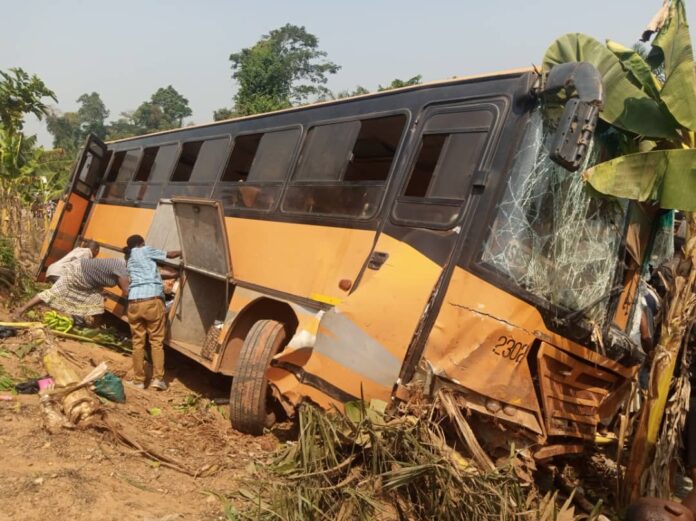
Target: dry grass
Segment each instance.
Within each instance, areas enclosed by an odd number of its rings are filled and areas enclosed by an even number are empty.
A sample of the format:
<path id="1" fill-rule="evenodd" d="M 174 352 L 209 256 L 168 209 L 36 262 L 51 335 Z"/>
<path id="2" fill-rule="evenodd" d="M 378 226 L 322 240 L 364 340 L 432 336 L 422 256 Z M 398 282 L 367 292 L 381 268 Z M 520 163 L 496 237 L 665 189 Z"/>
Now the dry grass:
<path id="1" fill-rule="evenodd" d="M 310 405 L 301 406 L 299 413 L 299 436 L 297 442 L 290 442 L 269 468 L 261 469 L 258 480 L 248 489 L 237 493 L 247 501 L 248 508 L 241 513 L 228 513 L 228 519 L 245 519 L 298 521 L 393 520 L 405 521 L 434 519 L 448 521 L 467 519 L 478 520 L 579 520 L 569 503 L 558 508 L 555 494 L 540 497 L 532 486 L 519 482 L 510 465 L 480 472 L 472 461 L 450 448 L 432 409 L 426 414 L 392 417 L 357 403 L 348 405 L 346 414 L 324 412 Z"/>

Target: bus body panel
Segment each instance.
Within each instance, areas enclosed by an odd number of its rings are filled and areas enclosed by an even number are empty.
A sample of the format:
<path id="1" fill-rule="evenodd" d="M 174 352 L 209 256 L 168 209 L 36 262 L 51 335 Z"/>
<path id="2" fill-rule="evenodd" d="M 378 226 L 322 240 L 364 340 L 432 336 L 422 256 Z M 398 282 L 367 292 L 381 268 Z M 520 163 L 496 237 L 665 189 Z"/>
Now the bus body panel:
<path id="1" fill-rule="evenodd" d="M 48 231 L 49 235 L 43 244 L 41 258 L 43 259 L 39 268 L 38 280 L 43 280 L 46 268 L 52 263 L 60 259 L 72 250 L 75 246 L 90 205 L 89 199 L 80 194 L 73 192 L 68 194 L 66 201 L 61 200 L 57 206 Z"/>
<path id="2" fill-rule="evenodd" d="M 129 236 L 135 234 L 146 236 L 154 215 L 154 210 L 147 208 L 123 207 L 98 203 L 94 205 L 84 233 L 85 238 L 92 239 L 112 249 L 120 249 L 124 247 Z"/>
<path id="3" fill-rule="evenodd" d="M 302 366 L 302 370 L 328 382 L 350 396 L 383 399 L 390 394 L 398 378 L 406 350 L 422 317 L 425 307 L 442 270 L 440 266 L 410 246 L 387 235 L 381 234 L 375 249 L 388 254 L 388 260 L 377 270 L 368 269 L 356 290 L 322 315 L 314 347 L 306 363 Z M 286 379 L 283 383 L 272 380 L 281 390 L 288 389 Z M 275 360 L 284 361 L 284 353 L 280 353 Z M 332 371 L 325 370 L 330 366 Z"/>
<path id="4" fill-rule="evenodd" d="M 289 294 L 334 305 L 348 294 L 339 288 L 339 281 L 346 279 L 352 284 L 370 253 L 374 240 L 375 230 L 357 229 L 228 217 L 226 223 L 230 246 L 230 251 L 235 272 L 235 279 Z"/>

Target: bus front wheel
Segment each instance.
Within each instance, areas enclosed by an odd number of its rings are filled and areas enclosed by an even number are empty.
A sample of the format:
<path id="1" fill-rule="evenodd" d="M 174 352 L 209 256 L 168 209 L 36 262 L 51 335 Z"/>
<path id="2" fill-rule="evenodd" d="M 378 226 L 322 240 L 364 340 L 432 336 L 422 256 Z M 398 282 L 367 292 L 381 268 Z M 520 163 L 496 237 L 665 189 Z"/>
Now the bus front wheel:
<path id="1" fill-rule="evenodd" d="M 273 320 L 258 320 L 250 329 L 244 341 L 236 366 L 231 388 L 230 401 L 230 418 L 233 428 L 241 432 L 257 435 L 262 433 L 264 428 L 270 427 L 275 421 L 275 416 L 271 408 L 271 399 L 266 372 L 273 356 L 283 347 L 287 340 L 287 333 L 283 324 Z"/>

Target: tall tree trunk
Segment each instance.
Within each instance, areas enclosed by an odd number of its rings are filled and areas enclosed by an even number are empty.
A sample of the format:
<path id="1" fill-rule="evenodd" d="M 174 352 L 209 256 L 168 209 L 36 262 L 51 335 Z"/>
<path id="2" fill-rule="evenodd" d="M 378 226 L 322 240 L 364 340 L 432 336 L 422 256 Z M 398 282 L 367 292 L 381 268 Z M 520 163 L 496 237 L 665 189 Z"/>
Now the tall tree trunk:
<path id="1" fill-rule="evenodd" d="M 647 468 L 653 458 L 677 359 L 689 326 L 693 322 L 696 297 L 693 290 L 696 279 L 696 213 L 690 212 L 686 214 L 687 234 L 683 261 L 677 265 L 674 271 L 674 283 L 665 302 L 665 310 L 661 327 L 660 340 L 653 353 L 649 381 L 648 395 L 641 408 L 624 480 L 623 500 L 626 505 L 642 496 L 647 489 Z"/>

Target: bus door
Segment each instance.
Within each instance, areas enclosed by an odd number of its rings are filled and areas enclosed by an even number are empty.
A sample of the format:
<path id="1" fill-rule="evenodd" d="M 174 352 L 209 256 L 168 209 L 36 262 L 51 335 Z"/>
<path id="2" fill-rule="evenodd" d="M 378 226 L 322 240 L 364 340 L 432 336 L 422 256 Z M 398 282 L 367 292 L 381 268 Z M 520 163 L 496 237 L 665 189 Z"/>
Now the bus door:
<path id="1" fill-rule="evenodd" d="M 506 100 L 442 106 L 426 110 L 416 131 L 411 156 L 401 167 L 405 171 L 405 181 L 396 198 L 389 221 L 380 234 L 362 276 L 349 296 L 340 304 L 323 314 L 312 354 L 302 371 L 323 378 L 338 399 L 345 401 L 345 396 L 388 399 L 401 371 L 408 348 L 429 310 L 429 305 L 440 280 L 445 278 L 455 247 L 468 227 L 464 221 L 473 184 L 490 162 L 491 137 L 502 122 L 507 106 Z M 282 393 L 286 388 L 282 382 L 277 382 Z"/>
<path id="2" fill-rule="evenodd" d="M 69 185 L 57 205 L 40 256 L 41 260 L 37 277 L 40 281 L 44 279 L 46 268 L 72 250 L 75 246 L 90 207 L 92 198 L 99 186 L 105 172 L 110 155 L 105 144 L 98 138 L 91 134 L 87 139 L 74 167 Z"/>
<path id="3" fill-rule="evenodd" d="M 232 270 L 223 211 L 220 202 L 208 199 L 174 198 L 171 203 L 178 232 L 182 255 L 182 274 L 170 317 L 170 323 L 168 344 L 206 365 L 215 353 L 205 348 L 208 335 L 214 332 L 215 322 L 224 320 L 231 296 L 231 284 Z"/>

